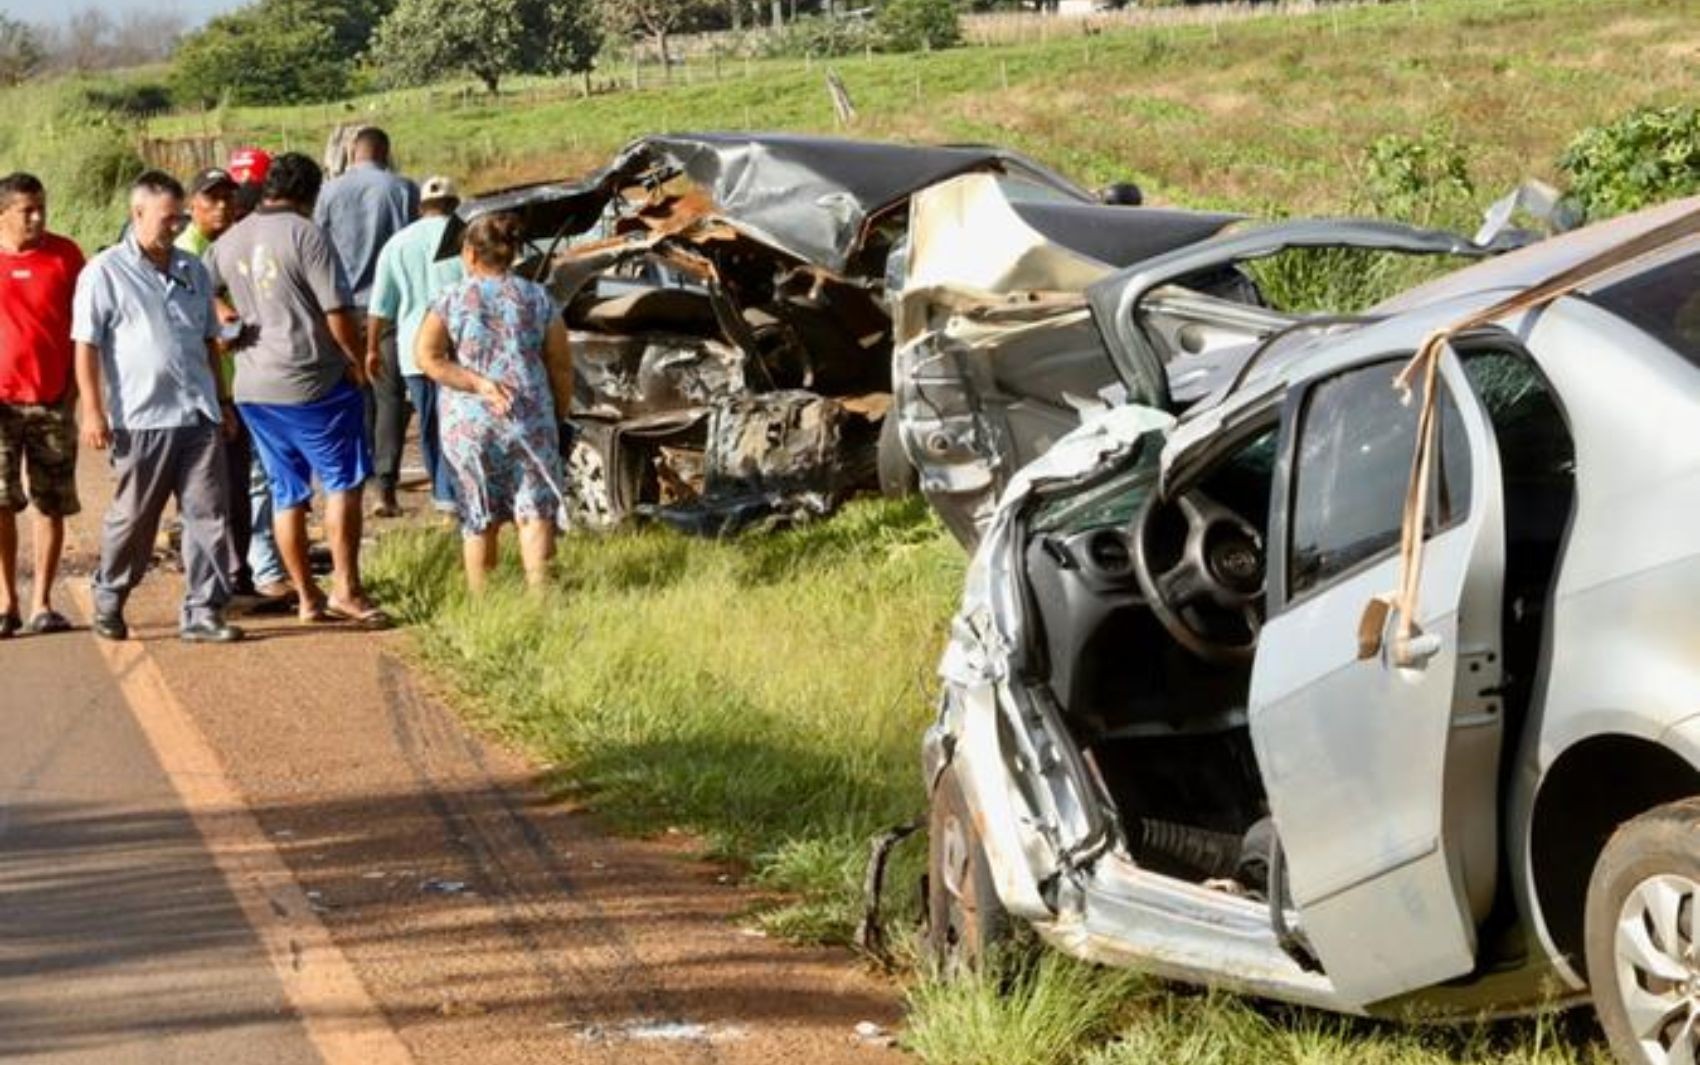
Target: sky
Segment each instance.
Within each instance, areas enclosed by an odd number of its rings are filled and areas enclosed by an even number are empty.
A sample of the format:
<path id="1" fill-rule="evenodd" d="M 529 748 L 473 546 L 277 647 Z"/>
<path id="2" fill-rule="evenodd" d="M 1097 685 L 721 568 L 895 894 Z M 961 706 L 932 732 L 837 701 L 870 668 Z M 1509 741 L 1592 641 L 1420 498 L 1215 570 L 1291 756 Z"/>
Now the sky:
<path id="1" fill-rule="evenodd" d="M 71 11 L 93 6 L 113 15 L 140 10 L 177 12 L 192 24 L 202 22 L 210 15 L 239 6 L 242 0 L 164 0 L 106 0 L 82 2 L 62 0 L 0 0 L 0 13 L 28 22 L 54 22 L 62 20 Z"/>

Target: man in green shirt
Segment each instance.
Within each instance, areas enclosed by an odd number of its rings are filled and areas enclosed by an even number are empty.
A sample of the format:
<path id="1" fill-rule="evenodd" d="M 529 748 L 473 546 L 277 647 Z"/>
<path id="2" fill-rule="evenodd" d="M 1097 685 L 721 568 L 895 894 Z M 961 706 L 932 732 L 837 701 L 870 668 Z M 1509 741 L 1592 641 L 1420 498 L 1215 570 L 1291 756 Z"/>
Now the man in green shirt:
<path id="1" fill-rule="evenodd" d="M 413 354 L 418 330 L 434 294 L 462 278 L 464 271 L 458 256 L 436 262 L 435 255 L 447 225 L 460 200 L 453 182 L 445 177 L 433 176 L 421 184 L 420 219 L 402 229 L 384 245 L 377 260 L 373 288 L 367 311 L 366 354 L 367 373 L 375 379 L 385 371 L 381 340 L 392 324 L 396 332 L 397 358 L 411 405 L 419 414 L 421 451 L 431 484 L 433 504 L 441 511 L 454 511 L 453 483 L 440 457 L 436 412 L 436 385 L 420 371 Z"/>
<path id="2" fill-rule="evenodd" d="M 189 220 L 175 240 L 175 246 L 199 258 L 234 222 L 237 183 L 228 171 L 213 166 L 197 173 L 189 184 Z"/>

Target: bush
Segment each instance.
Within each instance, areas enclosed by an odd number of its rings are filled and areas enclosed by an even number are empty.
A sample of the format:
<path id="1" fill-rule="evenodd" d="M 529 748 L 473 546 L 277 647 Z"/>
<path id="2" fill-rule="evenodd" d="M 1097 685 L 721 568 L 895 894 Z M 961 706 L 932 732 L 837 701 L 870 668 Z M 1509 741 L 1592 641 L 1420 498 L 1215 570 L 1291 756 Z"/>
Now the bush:
<path id="1" fill-rule="evenodd" d="M 181 100 L 210 106 L 224 100 L 240 104 L 282 104 L 333 99 L 346 93 L 348 62 L 337 54 L 335 31 L 331 25 L 295 19 L 259 5 L 216 17 L 179 47 L 172 74 L 172 87 Z"/>
<path id="2" fill-rule="evenodd" d="M 83 89 L 83 100 L 91 109 L 127 117 L 141 117 L 170 110 L 172 106 L 171 94 L 167 86 L 156 83 L 136 83 L 114 81 L 91 84 Z"/>
<path id="3" fill-rule="evenodd" d="M 962 37 L 958 11 L 954 0 L 888 0 L 878 11 L 877 23 L 884 49 L 893 52 L 909 52 L 950 48 L 960 43 Z"/>
<path id="4" fill-rule="evenodd" d="M 876 50 L 884 47 L 881 33 L 875 24 L 865 19 L 804 16 L 793 20 L 778 31 L 764 34 L 759 38 L 759 55 L 768 58 L 783 58 L 811 56 L 818 58 L 860 54 L 871 48 Z"/>
<path id="5" fill-rule="evenodd" d="M 1601 218 L 1638 209 L 1668 199 L 1700 192 L 1700 108 L 1686 106 L 1635 110 L 1614 122 L 1585 130 L 1573 140 L 1559 159 L 1558 166 L 1570 179 L 1570 193 L 1589 218 Z"/>
<path id="6" fill-rule="evenodd" d="M 1469 224 L 1475 190 L 1469 171 L 1467 149 L 1445 131 L 1433 126 L 1417 137 L 1389 133 L 1374 140 L 1362 155 L 1363 191 L 1367 201 L 1362 207 L 1379 216 L 1420 225 L 1459 228 Z"/>

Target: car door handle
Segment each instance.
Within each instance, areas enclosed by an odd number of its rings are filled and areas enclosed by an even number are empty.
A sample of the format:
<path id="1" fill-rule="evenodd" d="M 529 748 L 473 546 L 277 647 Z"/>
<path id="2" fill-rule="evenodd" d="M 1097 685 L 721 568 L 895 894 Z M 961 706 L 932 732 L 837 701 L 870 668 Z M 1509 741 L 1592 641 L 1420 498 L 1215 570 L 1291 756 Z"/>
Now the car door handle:
<path id="1" fill-rule="evenodd" d="M 1426 668 L 1427 664 L 1442 650 L 1442 642 L 1440 636 L 1430 633 L 1417 633 L 1407 638 L 1395 641 L 1393 660 L 1395 665 L 1401 668 L 1416 669 Z"/>

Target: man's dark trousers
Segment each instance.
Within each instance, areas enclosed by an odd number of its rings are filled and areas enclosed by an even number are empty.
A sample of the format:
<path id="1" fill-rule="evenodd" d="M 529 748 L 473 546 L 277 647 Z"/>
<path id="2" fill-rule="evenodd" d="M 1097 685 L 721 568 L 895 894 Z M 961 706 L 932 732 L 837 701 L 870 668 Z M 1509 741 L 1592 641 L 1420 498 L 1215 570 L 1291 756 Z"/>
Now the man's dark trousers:
<path id="1" fill-rule="evenodd" d="M 219 425 L 206 420 L 192 426 L 152 430 L 115 430 L 110 454 L 117 485 L 103 523 L 100 558 L 92 583 L 97 614 L 119 615 L 131 591 L 141 582 L 151 560 L 160 518 L 168 501 L 175 496 L 183 527 L 183 557 L 186 585 L 180 624 L 184 628 L 218 621 L 231 593 L 231 577 L 235 568 L 226 516 L 228 504 L 225 451 Z"/>
<path id="2" fill-rule="evenodd" d="M 373 443 L 374 472 L 381 492 L 388 496 L 397 490 L 403 448 L 410 412 L 406 386 L 400 370 L 394 325 L 386 329 L 380 343 L 383 372 L 379 379 L 372 382 L 366 393 L 366 408 L 368 433 Z"/>
<path id="3" fill-rule="evenodd" d="M 231 577 L 236 587 L 251 586 L 253 577 L 246 558 L 252 538 L 252 512 L 250 498 L 250 473 L 253 456 L 252 444 L 248 432 L 238 416 L 227 408 L 226 417 L 238 417 L 235 433 L 224 445 L 227 493 L 226 520 L 233 553 Z"/>

